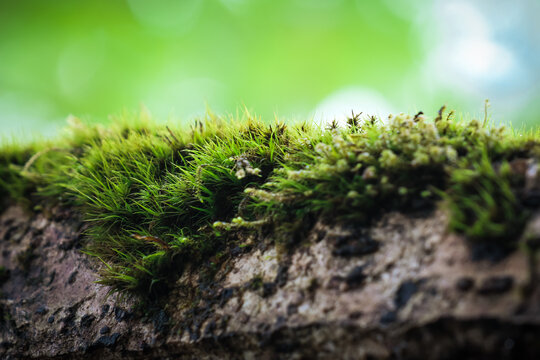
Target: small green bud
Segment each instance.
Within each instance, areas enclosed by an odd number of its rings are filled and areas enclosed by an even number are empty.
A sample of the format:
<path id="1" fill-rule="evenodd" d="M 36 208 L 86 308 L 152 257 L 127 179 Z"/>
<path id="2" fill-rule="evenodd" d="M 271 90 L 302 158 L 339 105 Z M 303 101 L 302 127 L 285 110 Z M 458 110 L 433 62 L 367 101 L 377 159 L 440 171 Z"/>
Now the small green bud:
<path id="1" fill-rule="evenodd" d="M 339 159 L 336 164 L 336 168 L 338 172 L 345 172 L 349 170 L 349 166 L 346 160 L 344 159 Z"/>
<path id="2" fill-rule="evenodd" d="M 428 155 L 424 152 L 422 150 L 418 150 L 414 153 L 413 158 L 412 165 L 415 166 L 424 166 L 429 164 L 430 163 L 430 159 Z"/>
<path id="3" fill-rule="evenodd" d="M 457 160 L 458 156 L 457 152 L 453 147 L 449 146 L 447 146 L 445 150 L 447 159 L 453 162 Z"/>
<path id="4" fill-rule="evenodd" d="M 398 157 L 390 150 L 387 149 L 382 151 L 381 156 L 381 165 L 388 168 L 395 167 L 398 165 L 399 161 Z"/>

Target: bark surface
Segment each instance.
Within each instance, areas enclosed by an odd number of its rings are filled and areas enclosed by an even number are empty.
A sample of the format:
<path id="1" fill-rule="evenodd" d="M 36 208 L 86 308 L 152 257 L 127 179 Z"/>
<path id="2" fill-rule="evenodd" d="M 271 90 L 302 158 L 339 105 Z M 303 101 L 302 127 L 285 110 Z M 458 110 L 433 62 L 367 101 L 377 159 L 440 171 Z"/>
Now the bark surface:
<path id="1" fill-rule="evenodd" d="M 28 212 L 17 206 L 10 206 L 0 216 L 0 263 L 6 270 L 0 277 L 0 357 L 4 359 L 35 358 L 76 359 L 192 359 L 337 359 L 447 359 L 459 357 L 465 359 L 540 359 L 540 289 L 538 285 L 539 266 L 535 254 L 519 248 L 507 254 L 492 246 L 473 246 L 462 237 L 446 232 L 446 214 L 440 211 L 412 216 L 399 213 L 387 213 L 369 229 L 353 223 L 340 224 L 317 223 L 292 251 L 284 251 L 269 238 L 255 241 L 249 246 L 233 249 L 230 256 L 209 277 L 207 269 L 194 267 L 185 270 L 166 299 L 161 299 L 160 306 L 143 304 L 136 299 L 121 299 L 107 295 L 108 289 L 94 283 L 99 265 L 81 252 L 83 225 L 78 214 L 59 208 L 41 212 Z M 540 213 L 531 218 L 524 235 L 532 249 L 540 239 Z"/>

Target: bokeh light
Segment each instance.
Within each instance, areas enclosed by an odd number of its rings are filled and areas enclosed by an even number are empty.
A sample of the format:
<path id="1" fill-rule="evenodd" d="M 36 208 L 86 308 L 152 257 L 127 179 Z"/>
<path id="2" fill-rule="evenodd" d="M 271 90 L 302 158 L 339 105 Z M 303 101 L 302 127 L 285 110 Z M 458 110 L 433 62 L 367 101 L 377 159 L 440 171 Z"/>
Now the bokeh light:
<path id="1" fill-rule="evenodd" d="M 433 113 L 444 103 L 472 116 L 481 116 L 485 99 L 490 99 L 493 119 L 527 127 L 540 124 L 540 3 L 536 0 L 432 0 L 375 1 L 361 0 L 155 0 L 57 0 L 46 4 L 40 0 L 0 2 L 0 137 L 12 134 L 24 138 L 36 133 L 53 135 L 71 113 L 91 121 L 106 122 L 109 115 L 145 106 L 159 119 L 175 118 L 182 122 L 204 113 L 207 106 L 218 113 L 233 113 L 246 106 L 265 119 L 279 118 L 324 120 L 345 117 L 351 110 L 384 116 L 387 112 L 418 111 Z"/>

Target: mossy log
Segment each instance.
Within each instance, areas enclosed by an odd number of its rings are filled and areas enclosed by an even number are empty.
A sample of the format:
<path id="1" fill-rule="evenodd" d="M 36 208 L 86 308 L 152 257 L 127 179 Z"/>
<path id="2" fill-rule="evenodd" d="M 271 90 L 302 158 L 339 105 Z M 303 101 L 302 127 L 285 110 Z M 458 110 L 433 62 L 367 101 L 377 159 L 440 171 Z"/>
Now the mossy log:
<path id="1" fill-rule="evenodd" d="M 84 226 L 77 212 L 61 207 L 30 212 L 17 205 L 5 208 L 0 217 L 1 263 L 3 267 L 0 330 L 0 357 L 7 359 L 31 358 L 78 359 L 239 359 L 313 358 L 328 359 L 448 359 L 452 358 L 535 359 L 540 358 L 540 291 L 536 253 L 519 249 L 503 253 L 497 248 L 471 246 L 462 236 L 447 232 L 447 216 L 443 210 L 407 214 L 390 211 L 369 227 L 350 222 L 332 223 L 317 221 L 294 250 L 285 252 L 277 247 L 270 234 L 262 242 L 245 239 L 249 245 L 232 249 L 230 255 L 216 266 L 209 263 L 202 267 L 187 267 L 165 298 L 156 301 L 108 296 L 106 287 L 95 284 L 97 265 L 80 252 L 80 239 Z M 540 212 L 529 219 L 524 236 L 531 243 L 540 240 Z"/>
<path id="2" fill-rule="evenodd" d="M 0 358 L 266 359 L 371 359 L 540 358 L 540 298 L 538 252 L 540 245 L 540 129 L 522 133 L 493 125 L 487 121 L 455 119 L 442 108 L 434 119 L 402 114 L 384 120 L 352 114 L 343 125 L 265 123 L 245 113 L 244 119 L 223 119 L 210 114 L 187 129 L 154 124 L 143 114 L 107 128 L 85 125 L 73 118 L 69 134 L 53 142 L 0 146 Z"/>

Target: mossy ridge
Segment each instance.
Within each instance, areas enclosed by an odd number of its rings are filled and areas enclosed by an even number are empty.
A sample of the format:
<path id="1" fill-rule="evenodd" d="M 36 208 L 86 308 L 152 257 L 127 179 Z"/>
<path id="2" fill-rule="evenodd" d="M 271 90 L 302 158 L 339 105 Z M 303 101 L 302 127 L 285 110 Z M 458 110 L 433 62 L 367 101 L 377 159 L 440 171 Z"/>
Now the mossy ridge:
<path id="1" fill-rule="evenodd" d="M 349 118 L 347 130 L 334 129 L 330 141 L 322 141 L 315 145 L 316 156 L 309 162 L 299 167 L 287 161 L 260 189 L 246 189 L 255 200 L 254 206 L 259 208 L 262 215 L 284 219 L 301 217 L 314 212 L 332 217 L 341 216 L 366 221 L 387 209 L 405 209 L 409 210 L 431 204 L 442 196 L 451 210 L 450 228 L 477 240 L 502 240 L 515 239 L 521 231 L 528 212 L 523 199 L 516 196 L 515 192 L 524 186 L 525 170 L 515 171 L 509 162 L 519 159 L 540 159 L 540 137 L 538 131 L 525 134 L 518 134 L 503 127 L 493 127 L 475 120 L 468 122 L 462 120 L 454 121 L 452 112 L 445 116 L 443 107 L 434 121 L 427 121 L 421 113 L 414 117 L 407 115 L 391 116 L 385 124 L 373 118 L 358 127 L 353 117 Z"/>
<path id="2" fill-rule="evenodd" d="M 146 291 L 157 286 L 164 279 L 171 264 L 181 264 L 183 259 L 194 261 L 213 255 L 218 251 L 224 239 L 211 225 L 216 220 L 230 221 L 242 212 L 245 187 L 264 183 L 266 178 L 282 162 L 285 151 L 302 151 L 303 143 L 298 141 L 300 132 L 316 137 L 315 130 L 305 126 L 296 133 L 290 132 L 284 124 L 266 125 L 248 116 L 237 121 L 218 118 L 211 114 L 197 122 L 188 131 L 155 125 L 144 114 L 128 127 L 120 123 L 109 129 L 83 126 L 77 119 L 71 119 L 70 133 L 62 142 L 36 149 L 37 157 L 22 156 L 15 164 L 5 163 L 5 167 L 14 173 L 13 184 L 22 183 L 40 198 L 79 205 L 90 225 L 88 232 L 90 240 L 85 251 L 103 261 L 107 265 L 100 281 L 118 291 Z M 21 192 L 14 186 L 8 196 L 16 200 L 30 196 L 31 191 Z M 5 151 L 18 152 L 6 147 Z"/>
<path id="3" fill-rule="evenodd" d="M 442 111 L 430 122 L 420 114 L 414 117 L 406 115 L 391 117 L 385 122 L 372 117 L 364 121 L 353 113 L 344 129 L 332 124 L 326 130 L 306 123 L 290 127 L 279 123 L 267 125 L 247 114 L 241 119 L 223 119 L 210 114 L 187 129 L 153 125 L 147 114 L 123 116 L 132 123 L 120 122 L 108 129 L 94 126 L 85 126 L 75 119 L 71 121 L 70 134 L 58 143 L 44 143 L 23 147 L 5 146 L 0 151 L 0 168 L 2 193 L 18 201 L 33 195 L 46 199 L 72 203 L 81 208 L 90 224 L 86 252 L 107 264 L 99 282 L 111 286 L 113 291 L 146 292 L 159 288 L 170 274 L 180 273 L 182 264 L 207 259 L 223 250 L 231 230 L 244 229 L 251 231 L 269 223 L 290 230 L 304 217 L 329 216 L 369 221 L 372 215 L 385 209 L 413 208 L 433 203 L 443 197 L 451 212 L 451 228 L 476 240 L 493 239 L 502 243 L 520 233 L 529 209 L 521 198 L 524 174 L 513 170 L 509 163 L 517 159 L 540 159 L 539 131 L 521 134 L 475 121 L 454 120 Z"/>

